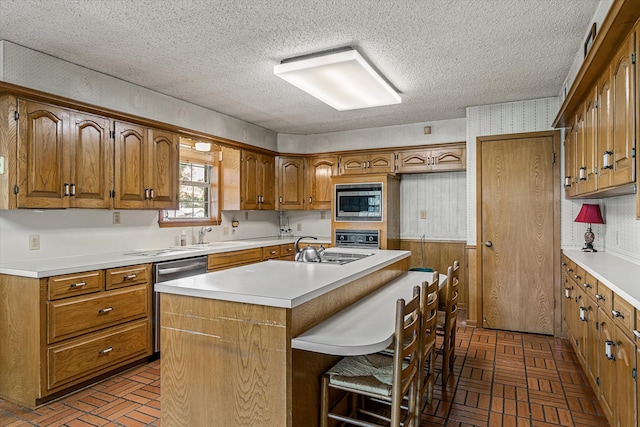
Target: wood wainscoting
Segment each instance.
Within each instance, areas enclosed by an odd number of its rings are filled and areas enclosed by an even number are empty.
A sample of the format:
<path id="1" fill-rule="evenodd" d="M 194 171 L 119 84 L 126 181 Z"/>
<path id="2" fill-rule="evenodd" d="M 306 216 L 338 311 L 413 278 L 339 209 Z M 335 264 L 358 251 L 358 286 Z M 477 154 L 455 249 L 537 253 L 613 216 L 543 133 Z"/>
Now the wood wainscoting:
<path id="1" fill-rule="evenodd" d="M 427 267 L 432 268 L 442 274 L 447 274 L 447 268 L 453 264 L 454 260 L 460 261 L 460 285 L 459 306 L 463 309 L 467 309 L 469 300 L 468 274 L 468 266 L 466 254 L 466 241 L 426 241 L 423 243 L 424 257 L 424 266 L 422 260 L 421 243 L 420 239 L 402 239 L 400 242 L 400 249 L 411 251 L 412 255 L 409 259 L 409 268 L 420 267 Z"/>

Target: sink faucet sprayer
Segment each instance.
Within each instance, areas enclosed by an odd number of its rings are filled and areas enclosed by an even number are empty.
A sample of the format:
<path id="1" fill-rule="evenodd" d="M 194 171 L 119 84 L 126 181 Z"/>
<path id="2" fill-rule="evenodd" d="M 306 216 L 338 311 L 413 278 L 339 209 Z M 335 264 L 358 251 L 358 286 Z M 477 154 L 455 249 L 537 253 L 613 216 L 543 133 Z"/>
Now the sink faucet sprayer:
<path id="1" fill-rule="evenodd" d="M 198 234 L 198 244 L 204 244 L 204 236 L 206 232 L 210 232 L 212 231 L 212 227 L 208 226 L 209 227 L 201 227 Z"/>

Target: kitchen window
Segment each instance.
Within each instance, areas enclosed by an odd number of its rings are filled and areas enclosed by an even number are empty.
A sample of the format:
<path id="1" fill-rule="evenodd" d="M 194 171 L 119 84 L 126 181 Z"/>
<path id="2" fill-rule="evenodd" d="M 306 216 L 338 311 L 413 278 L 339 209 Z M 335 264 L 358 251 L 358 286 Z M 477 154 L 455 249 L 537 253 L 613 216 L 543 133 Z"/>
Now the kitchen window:
<path id="1" fill-rule="evenodd" d="M 179 185 L 179 208 L 175 210 L 160 210 L 160 227 L 185 226 L 219 225 L 220 221 L 219 201 L 220 187 L 220 158 L 221 148 L 214 144 L 210 144 L 211 149 L 207 152 L 195 150 L 196 141 L 181 137 L 180 142 Z"/>

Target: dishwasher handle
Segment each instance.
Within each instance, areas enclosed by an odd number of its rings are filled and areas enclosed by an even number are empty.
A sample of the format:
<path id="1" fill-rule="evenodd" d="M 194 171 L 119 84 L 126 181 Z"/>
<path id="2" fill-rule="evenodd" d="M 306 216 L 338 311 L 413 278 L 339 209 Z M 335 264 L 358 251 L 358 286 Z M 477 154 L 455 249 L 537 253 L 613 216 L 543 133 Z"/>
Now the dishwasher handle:
<path id="1" fill-rule="evenodd" d="M 179 267 L 169 268 L 160 268 L 156 271 L 158 275 L 163 275 L 176 273 L 195 269 L 206 266 L 206 262 L 196 262 L 198 263 L 194 263 Z"/>

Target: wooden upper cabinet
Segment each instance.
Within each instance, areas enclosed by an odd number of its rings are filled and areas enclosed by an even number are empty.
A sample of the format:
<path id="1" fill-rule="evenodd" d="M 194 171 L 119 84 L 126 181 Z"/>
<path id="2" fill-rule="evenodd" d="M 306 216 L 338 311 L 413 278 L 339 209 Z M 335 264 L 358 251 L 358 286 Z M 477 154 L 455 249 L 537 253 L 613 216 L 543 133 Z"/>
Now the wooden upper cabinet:
<path id="1" fill-rule="evenodd" d="M 612 100 L 613 112 L 612 118 L 613 136 L 613 168 L 611 184 L 615 186 L 635 182 L 635 166 L 634 162 L 635 144 L 635 113 L 636 99 L 634 74 L 636 65 L 632 58 L 635 51 L 635 32 L 632 32 L 627 38 L 620 49 L 614 57 L 611 67 L 612 72 L 611 77 Z"/>
<path id="2" fill-rule="evenodd" d="M 179 160 L 178 143 L 178 136 L 169 132 L 146 128 L 139 125 L 121 122 L 115 122 L 115 194 L 114 207 L 122 209 L 176 209 L 178 201 L 177 190 L 179 178 L 177 173 Z"/>
<path id="3" fill-rule="evenodd" d="M 85 113 L 76 112 L 72 114 L 74 126 L 73 130 L 74 142 L 72 154 L 71 171 L 72 180 L 71 189 L 70 206 L 81 208 L 101 208 L 106 209 L 111 206 L 110 192 L 113 187 L 113 168 L 114 150 L 113 141 L 110 137 L 110 119 Z"/>
<path id="4" fill-rule="evenodd" d="M 461 171 L 466 170 L 466 148 L 465 143 L 458 143 L 445 146 L 424 147 L 419 149 L 402 150 L 398 152 L 397 165 L 397 173 L 421 173 L 430 172 Z"/>
<path id="5" fill-rule="evenodd" d="M 19 99 L 19 106 L 18 178 L 19 186 L 17 206 L 21 208 L 64 208 L 68 207 L 89 208 L 109 208 L 111 204 L 110 195 L 113 172 L 113 146 L 109 136 L 110 120 L 100 116 L 68 110 L 41 103 Z"/>
<path id="6" fill-rule="evenodd" d="M 597 169 L 597 92 L 595 88 L 590 97 L 586 100 L 578 114 L 577 123 L 577 158 L 579 162 L 578 167 L 578 187 L 577 194 L 584 194 L 596 191 L 598 182 Z"/>
<path id="7" fill-rule="evenodd" d="M 69 174 L 70 128 L 70 112 L 64 109 L 45 104 L 20 99 L 18 103 L 19 119 L 18 146 L 18 184 L 19 188 L 17 205 L 21 208 L 58 208 L 65 207 L 70 189 Z"/>
<path id="8" fill-rule="evenodd" d="M 305 157 L 279 156 L 277 162 L 276 176 L 277 184 L 278 201 L 276 206 L 278 210 L 303 210 L 305 207 L 304 199 L 305 195 Z"/>
<path id="9" fill-rule="evenodd" d="M 162 209 L 178 209 L 178 185 L 179 179 L 178 174 L 179 154 L 178 149 L 179 139 L 178 135 L 170 132 L 153 129 L 149 129 L 149 165 L 145 167 L 150 194 L 149 198 L 153 208 Z"/>
<path id="10" fill-rule="evenodd" d="M 241 167 L 240 178 L 241 193 L 240 202 L 240 209 L 249 210 L 270 210 L 275 209 L 275 157 L 246 150 L 241 150 L 240 169 Z"/>
<path id="11" fill-rule="evenodd" d="M 597 153 L 598 175 L 598 186 L 600 189 L 612 186 L 613 158 L 613 141 L 612 108 L 611 73 L 608 68 L 597 83 L 597 97 L 598 101 L 597 116 Z"/>
<path id="12" fill-rule="evenodd" d="M 115 192 L 114 207 L 121 209 L 144 209 L 147 205 L 148 189 L 145 185 L 145 163 L 147 155 L 147 135 L 146 130 L 143 126 L 127 123 L 115 122 Z"/>
<path id="13" fill-rule="evenodd" d="M 577 161 L 576 157 L 577 147 L 577 132 L 574 126 L 566 130 L 565 145 L 565 175 L 564 179 L 565 197 L 572 197 L 576 195 L 577 191 Z"/>
<path id="14" fill-rule="evenodd" d="M 307 159 L 306 189 L 307 189 L 306 196 L 307 208 L 310 210 L 330 210 L 333 198 L 333 189 L 331 183 L 332 177 L 338 175 L 338 156 L 318 156 L 316 157 L 311 157 Z"/>
<path id="15" fill-rule="evenodd" d="M 373 174 L 376 173 L 395 173 L 395 153 L 391 152 L 384 152 L 380 153 L 374 154 L 361 153 L 344 155 L 340 156 L 340 161 L 341 175 Z"/>

